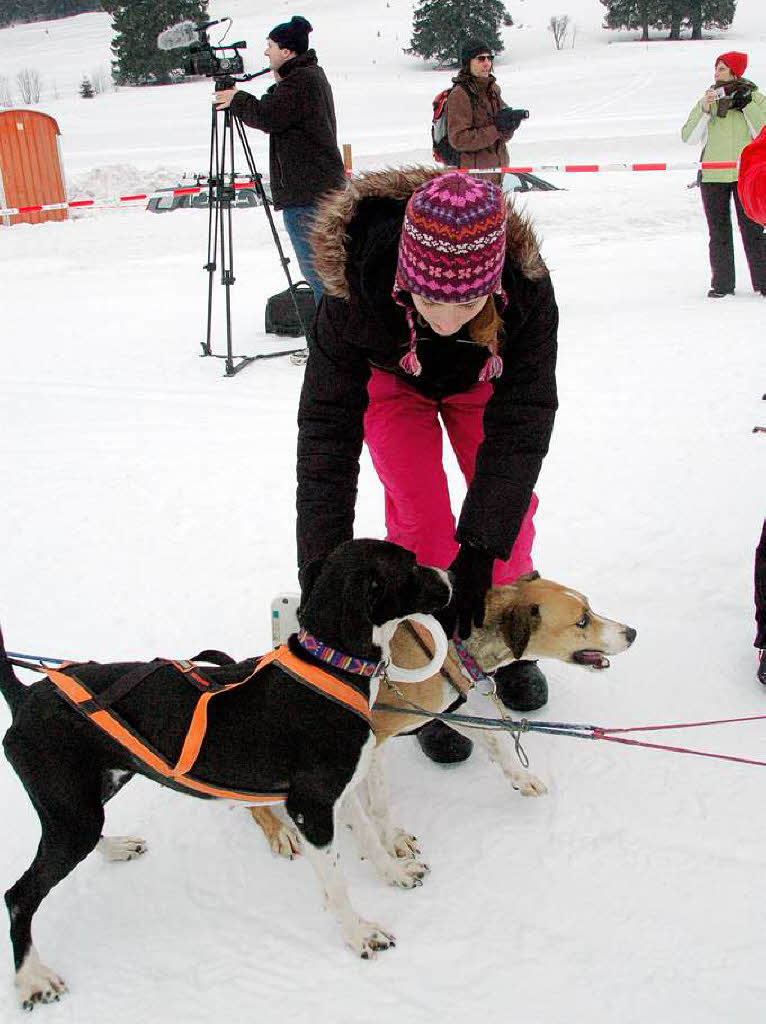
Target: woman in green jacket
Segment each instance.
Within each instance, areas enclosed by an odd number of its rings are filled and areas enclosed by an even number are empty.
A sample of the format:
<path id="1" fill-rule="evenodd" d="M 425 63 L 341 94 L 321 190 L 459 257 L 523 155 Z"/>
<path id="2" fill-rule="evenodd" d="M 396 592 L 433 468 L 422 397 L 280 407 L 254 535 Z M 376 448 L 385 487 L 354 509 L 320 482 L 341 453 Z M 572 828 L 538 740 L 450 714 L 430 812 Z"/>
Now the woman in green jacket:
<path id="1" fill-rule="evenodd" d="M 733 51 L 720 55 L 715 62 L 715 84 L 708 89 L 692 110 L 682 130 L 682 140 L 691 144 L 703 142 L 702 162 L 725 162 L 738 161 L 742 151 L 766 124 L 766 97 L 758 91 L 754 83 L 743 77 L 748 58 L 746 54 Z M 735 286 L 735 271 L 730 201 L 733 196 L 740 230 L 754 290 L 766 296 L 766 239 L 762 227 L 744 213 L 737 191 L 738 169 L 703 169 L 701 179 L 701 194 L 710 236 L 709 250 L 712 276 L 708 298 L 718 298 L 733 294 Z"/>

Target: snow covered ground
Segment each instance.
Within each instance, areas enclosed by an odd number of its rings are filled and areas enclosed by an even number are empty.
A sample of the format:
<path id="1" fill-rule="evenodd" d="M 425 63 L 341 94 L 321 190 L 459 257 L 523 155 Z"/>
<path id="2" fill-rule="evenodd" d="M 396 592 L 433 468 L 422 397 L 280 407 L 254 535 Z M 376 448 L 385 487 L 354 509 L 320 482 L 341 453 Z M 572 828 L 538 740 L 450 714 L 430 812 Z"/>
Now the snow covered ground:
<path id="1" fill-rule="evenodd" d="M 72 992 L 59 1005 L 34 1012 L 57 1022 L 305 1022 L 514 1020 L 520 1024 L 763 1021 L 766 923 L 760 904 L 766 837 L 761 768 L 542 736 L 526 742 L 534 771 L 550 785 L 547 798 L 525 802 L 479 754 L 452 771 L 427 763 L 412 739 L 389 751 L 390 788 L 396 820 L 417 834 L 433 873 L 412 893 L 383 888 L 343 837 L 344 864 L 357 908 L 394 931 L 399 945 L 372 964 L 354 960 L 321 905 L 309 863 L 276 861 L 243 809 L 188 800 L 139 779 L 109 805 L 108 832 L 145 836 L 151 852 L 137 863 L 110 866 L 95 853 L 47 899 L 34 928 L 42 958 L 66 977 Z M 10 649 L 92 660 L 189 655 L 209 645 L 243 657 L 269 648 L 269 603 L 276 591 L 294 589 L 294 419 L 303 370 L 284 359 L 262 361 L 225 380 L 220 361 L 198 358 L 204 334 L 206 213 L 191 210 L 156 216 L 135 207 L 80 215 L 69 222 L 0 230 L 1 353 L 0 402 L 0 619 Z M 752 294 L 739 242 L 737 297 L 710 303 L 704 218 L 691 172 L 558 176 L 567 191 L 531 194 L 525 201 L 540 230 L 560 305 L 560 414 L 539 484 L 537 566 L 543 574 L 587 592 L 595 608 L 638 629 L 637 643 L 602 676 L 548 662 L 551 702 L 537 717 L 621 726 L 766 714 L 752 647 L 752 561 L 764 509 L 764 443 L 751 426 L 766 423 L 764 300 Z M 640 43 L 600 31 L 597 0 L 567 3 L 578 28 L 575 48 L 556 53 L 545 27 L 552 11 L 538 0 L 517 0 L 498 74 L 506 99 L 532 112 L 511 149 L 514 162 L 697 159 L 679 140 L 679 127 L 710 80 L 714 56 L 730 48 L 749 51 L 753 80 L 766 80 L 766 25 L 761 0 L 742 0 L 731 32 L 699 43 Z M 85 102 L 75 92 L 81 76 L 109 60 L 109 18 L 98 14 L 0 31 L 0 70 L 37 66 L 44 78 L 42 109 L 58 118 L 69 183 L 105 195 L 206 167 L 209 123 L 207 84 L 119 91 Z M 358 0 L 356 8 L 328 0 L 301 9 L 316 24 L 315 43 L 335 90 L 341 141 L 352 143 L 357 167 L 427 160 L 430 99 L 449 79 L 404 55 L 411 7 L 402 0 Z M 235 351 L 255 355 L 284 347 L 262 331 L 265 300 L 284 284 L 264 216 L 258 209 L 236 212 Z M 27 867 L 38 840 L 38 822 L 12 771 L 0 765 L 0 878 L 4 889 Z M 660 735 L 659 740 L 766 760 L 766 728 L 758 723 Z M 266 31 L 293 11 L 284 3 L 266 15 L 242 0 L 214 2 L 210 12 L 234 16 L 233 36 L 250 39 L 253 69 Z M 365 457 L 357 518 L 359 535 L 382 535 L 382 493 Z M 1 939 L 0 1020 L 17 1020 L 8 941 Z M 266 167 L 266 145 L 251 133 L 257 160 Z M 216 348 L 222 352 L 222 310 L 218 294 Z"/>

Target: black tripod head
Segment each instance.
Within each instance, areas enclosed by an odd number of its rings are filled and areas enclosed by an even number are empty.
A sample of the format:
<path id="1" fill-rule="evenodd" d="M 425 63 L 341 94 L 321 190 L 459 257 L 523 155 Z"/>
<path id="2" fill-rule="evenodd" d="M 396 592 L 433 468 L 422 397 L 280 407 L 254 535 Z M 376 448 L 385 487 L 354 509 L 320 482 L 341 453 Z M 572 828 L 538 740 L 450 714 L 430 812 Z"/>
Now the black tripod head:
<path id="1" fill-rule="evenodd" d="M 232 89 L 236 86 L 238 80 L 233 77 L 229 75 L 214 79 L 214 87 L 216 92 Z"/>

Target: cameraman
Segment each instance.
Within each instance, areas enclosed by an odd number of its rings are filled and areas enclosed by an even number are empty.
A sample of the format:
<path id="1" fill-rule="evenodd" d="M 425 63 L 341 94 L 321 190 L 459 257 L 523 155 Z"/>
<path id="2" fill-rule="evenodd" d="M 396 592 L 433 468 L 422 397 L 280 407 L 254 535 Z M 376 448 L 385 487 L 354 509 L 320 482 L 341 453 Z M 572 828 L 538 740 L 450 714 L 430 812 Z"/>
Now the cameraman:
<path id="1" fill-rule="evenodd" d="M 702 162 L 737 162 L 743 149 L 766 124 L 766 99 L 751 81 L 743 77 L 748 59 L 746 54 L 732 51 L 720 55 L 715 62 L 715 82 L 704 94 L 692 110 L 682 130 L 682 141 L 692 144 L 703 142 Z M 735 293 L 735 268 L 731 214 L 731 199 L 733 198 L 754 291 L 766 295 L 766 244 L 763 229 L 744 212 L 737 190 L 738 169 L 703 169 L 700 181 L 701 195 L 709 231 L 709 252 L 712 275 L 708 298 L 720 298 Z"/>
<path id="2" fill-rule="evenodd" d="M 313 28 L 306 19 L 296 15 L 288 22 L 277 25 L 269 34 L 265 54 L 277 82 L 259 99 L 236 88 L 215 93 L 215 103 L 218 110 L 228 108 L 246 124 L 269 134 L 269 163 L 271 192 L 275 210 L 283 210 L 283 219 L 303 276 L 311 286 L 318 305 L 323 289 L 313 266 L 309 245 L 309 238 L 317 201 L 322 194 L 343 186 L 345 182 L 344 164 L 336 143 L 336 120 L 332 91 L 314 50 L 308 48 L 308 36 Z"/>
<path id="3" fill-rule="evenodd" d="M 507 144 L 521 120 L 515 118 L 502 99 L 500 89 L 492 72 L 493 60 L 491 49 L 480 40 L 468 39 L 461 49 L 462 68 L 453 80 L 454 85 L 447 99 L 447 119 L 449 143 L 459 154 L 459 168 L 489 168 L 508 165 Z M 480 176 L 500 185 L 502 174 Z"/>

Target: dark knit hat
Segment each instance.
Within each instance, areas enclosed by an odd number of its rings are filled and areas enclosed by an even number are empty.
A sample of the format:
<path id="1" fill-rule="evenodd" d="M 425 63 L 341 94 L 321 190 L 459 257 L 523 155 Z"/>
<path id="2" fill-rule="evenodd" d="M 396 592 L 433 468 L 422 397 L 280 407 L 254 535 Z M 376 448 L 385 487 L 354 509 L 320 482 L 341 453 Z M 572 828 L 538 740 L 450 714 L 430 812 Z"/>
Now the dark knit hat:
<path id="1" fill-rule="evenodd" d="M 308 35 L 313 29 L 310 23 L 304 18 L 300 16 L 293 16 L 289 22 L 279 24 L 269 32 L 268 36 L 282 48 L 291 50 L 298 54 L 304 54 L 308 49 Z"/>
<path id="2" fill-rule="evenodd" d="M 399 292 L 408 292 L 439 303 L 464 303 L 495 293 L 502 293 L 501 280 L 506 248 L 506 206 L 502 190 L 492 183 L 457 172 L 450 172 L 428 180 L 414 192 L 407 203 L 400 240 L 394 297 L 407 308 L 411 331 L 410 350 L 400 363 L 406 371 L 418 375 L 420 367 L 415 350 L 414 312 L 400 297 Z"/>
<path id="3" fill-rule="evenodd" d="M 743 149 L 740 160 L 738 191 L 743 208 L 748 217 L 766 227 L 766 128 L 764 128 L 753 142 Z"/>
<path id="4" fill-rule="evenodd" d="M 736 51 L 729 51 L 718 56 L 715 61 L 716 65 L 720 60 L 726 65 L 735 77 L 740 78 L 743 76 L 748 64 L 748 55 L 744 53 Z"/>
<path id="5" fill-rule="evenodd" d="M 461 62 L 464 66 L 468 64 L 470 60 L 481 54 L 487 53 L 493 56 L 492 48 L 483 41 L 476 38 L 469 38 L 463 44 L 461 50 Z"/>

